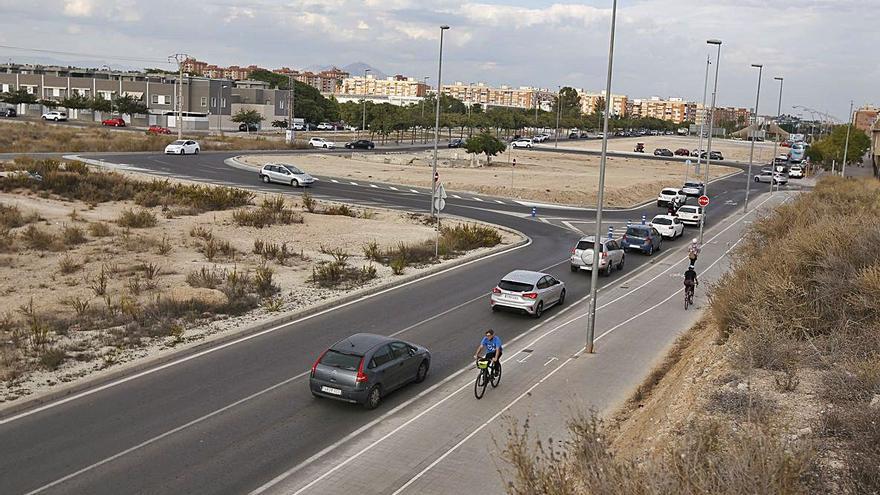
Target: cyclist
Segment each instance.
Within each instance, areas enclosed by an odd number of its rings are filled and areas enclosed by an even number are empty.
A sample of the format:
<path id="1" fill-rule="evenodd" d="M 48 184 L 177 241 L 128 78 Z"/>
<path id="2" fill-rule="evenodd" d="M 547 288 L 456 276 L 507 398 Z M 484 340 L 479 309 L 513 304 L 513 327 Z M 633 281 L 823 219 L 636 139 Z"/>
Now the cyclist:
<path id="1" fill-rule="evenodd" d="M 692 265 L 690 265 L 684 275 L 684 283 L 686 294 L 688 294 L 690 300 L 692 305 L 692 298 L 694 293 L 694 289 L 695 285 L 698 285 L 697 273 L 695 271 Z"/>
<path id="2" fill-rule="evenodd" d="M 689 268 L 693 268 L 700 253 L 700 247 L 697 242 L 697 238 L 694 238 L 688 249 L 688 257 L 690 261 Z"/>
<path id="3" fill-rule="evenodd" d="M 489 360 L 492 366 L 493 371 L 496 375 L 500 367 L 500 358 L 502 354 L 502 343 L 500 337 L 498 337 L 492 329 L 488 329 L 475 352 L 474 358 L 479 359 L 481 352 L 485 351 L 484 359 Z"/>

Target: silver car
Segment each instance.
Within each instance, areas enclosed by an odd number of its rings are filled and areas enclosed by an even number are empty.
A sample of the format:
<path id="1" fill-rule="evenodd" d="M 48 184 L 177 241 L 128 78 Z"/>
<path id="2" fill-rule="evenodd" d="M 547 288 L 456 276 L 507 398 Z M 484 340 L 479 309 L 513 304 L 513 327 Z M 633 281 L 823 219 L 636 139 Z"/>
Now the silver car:
<path id="1" fill-rule="evenodd" d="M 759 174 L 754 176 L 754 181 L 757 182 L 771 183 L 775 185 L 780 184 L 787 184 L 788 180 L 787 175 L 779 172 L 763 171 Z"/>
<path id="2" fill-rule="evenodd" d="M 566 291 L 564 283 L 545 273 L 523 270 L 517 270 L 507 274 L 492 291 L 490 298 L 490 303 L 493 310 L 508 309 L 518 310 L 537 318 L 550 306 L 564 303 Z"/>
<path id="3" fill-rule="evenodd" d="M 600 239 L 600 252 L 599 267 L 600 273 L 607 275 L 611 274 L 612 268 L 623 269 L 625 261 L 625 253 L 623 249 L 617 241 L 613 239 Z M 586 236 L 581 238 L 571 251 L 570 266 L 572 272 L 576 272 L 580 270 L 592 270 L 593 260 L 594 236 Z"/>
<path id="4" fill-rule="evenodd" d="M 312 367 L 309 382 L 311 393 L 317 398 L 329 398 L 363 405 L 366 409 L 374 409 L 387 394 L 411 382 L 419 383 L 425 380 L 430 366 L 431 358 L 430 352 L 425 348 L 411 343 L 380 335 L 365 333 L 358 333 L 338 342 L 322 353 Z"/>
<path id="5" fill-rule="evenodd" d="M 267 163 L 261 169 L 259 175 L 260 179 L 265 183 L 277 182 L 289 185 L 293 187 L 301 187 L 311 186 L 317 180 L 305 172 L 290 164 L 276 163 Z"/>

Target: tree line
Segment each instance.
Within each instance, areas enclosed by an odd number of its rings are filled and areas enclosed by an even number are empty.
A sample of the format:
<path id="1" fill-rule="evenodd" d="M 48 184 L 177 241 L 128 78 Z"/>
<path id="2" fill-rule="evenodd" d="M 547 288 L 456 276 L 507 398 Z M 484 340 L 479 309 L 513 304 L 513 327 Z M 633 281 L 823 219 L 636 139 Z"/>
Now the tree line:
<path id="1" fill-rule="evenodd" d="M 60 108 L 106 112 L 115 111 L 122 115 L 145 114 L 147 110 L 147 106 L 143 99 L 128 95 L 114 97 L 110 100 L 100 97 L 88 97 L 81 94 L 71 94 L 60 100 L 40 99 L 34 94 L 30 93 L 24 88 L 0 94 L 0 101 L 13 105 L 28 104 L 39 104 L 50 109 Z"/>

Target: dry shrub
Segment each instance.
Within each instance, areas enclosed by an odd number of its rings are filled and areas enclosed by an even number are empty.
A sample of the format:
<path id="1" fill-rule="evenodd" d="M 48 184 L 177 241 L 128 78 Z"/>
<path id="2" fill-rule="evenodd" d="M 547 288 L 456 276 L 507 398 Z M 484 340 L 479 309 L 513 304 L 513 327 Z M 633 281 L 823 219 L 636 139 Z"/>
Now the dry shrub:
<path id="1" fill-rule="evenodd" d="M 15 233 L 7 229 L 0 228 L 0 252 L 7 253 L 11 253 L 16 251 L 16 247 L 15 240 L 16 236 Z"/>
<path id="2" fill-rule="evenodd" d="M 82 268 L 82 264 L 79 263 L 68 255 L 65 255 L 59 262 L 59 272 L 65 275 L 73 273 L 77 271 Z"/>
<path id="3" fill-rule="evenodd" d="M 23 226 L 27 223 L 25 218 L 18 207 L 14 205 L 8 206 L 0 203 L 0 229 L 9 229 Z"/>
<path id="4" fill-rule="evenodd" d="M 569 421 L 567 439 L 545 441 L 534 439 L 527 421 L 522 427 L 514 420 L 510 420 L 502 456 L 512 470 L 501 473 L 508 480 L 507 493 L 514 495 L 569 495 L 665 494 L 702 495 L 707 493 L 729 495 L 748 493 L 759 494 L 799 494 L 805 491 L 804 476 L 811 466 L 812 452 L 804 445 L 779 439 L 762 426 L 747 424 L 737 429 L 727 428 L 715 421 L 697 422 L 677 436 L 662 450 L 649 454 L 638 463 L 617 456 L 611 449 L 605 426 L 595 415 L 582 414 Z"/>
<path id="5" fill-rule="evenodd" d="M 309 279 L 310 282 L 322 287 L 338 289 L 348 289 L 360 286 L 377 277 L 377 271 L 372 265 L 359 268 L 353 267 L 348 265 L 345 259 L 336 259 L 333 261 L 322 261 L 312 268 L 312 275 Z"/>
<path id="6" fill-rule="evenodd" d="M 67 354 L 62 349 L 56 348 L 49 348 L 40 353 L 40 362 L 42 366 L 48 370 L 55 370 L 62 364 L 67 357 Z"/>
<path id="7" fill-rule="evenodd" d="M 303 206 L 309 213 L 315 213 L 317 206 L 317 202 L 310 193 L 304 192 L 302 196 L 302 200 Z"/>
<path id="8" fill-rule="evenodd" d="M 767 423 L 776 408 L 776 402 L 755 391 L 734 389 L 719 389 L 710 394 L 707 407 L 709 411 L 727 414 L 741 420 L 755 421 L 761 423 Z"/>
<path id="9" fill-rule="evenodd" d="M 122 213 L 117 220 L 117 224 L 126 228 L 148 228 L 156 226 L 158 222 L 156 216 L 151 212 L 147 210 L 140 210 L 136 212 L 132 210 L 126 209 Z"/>
<path id="10" fill-rule="evenodd" d="M 346 216 L 356 218 L 358 217 L 358 213 L 346 204 L 336 204 L 327 207 L 320 213 L 327 215 L 335 215 Z"/>
<path id="11" fill-rule="evenodd" d="M 87 242 L 83 229 L 77 226 L 65 226 L 62 231 L 62 241 L 65 246 L 74 246 Z"/>
<path id="12" fill-rule="evenodd" d="M 452 227 L 441 227 L 440 232 L 440 244 L 445 254 L 456 254 L 460 252 L 486 247 L 493 247 L 501 243 L 501 235 L 497 230 L 491 227 L 475 224 L 459 224 Z"/>
<path id="13" fill-rule="evenodd" d="M 33 225 L 31 225 L 20 234 L 22 238 L 30 249 L 49 251 L 57 251 L 63 249 L 63 243 L 53 234 L 37 227 Z"/>
<path id="14" fill-rule="evenodd" d="M 187 274 L 186 281 L 190 286 L 198 288 L 206 288 L 215 289 L 221 285 L 226 278 L 226 271 L 222 269 L 214 268 L 201 267 L 198 271 L 194 271 Z"/>
<path id="15" fill-rule="evenodd" d="M 287 207 L 283 196 L 277 196 L 265 199 L 259 208 L 250 210 L 242 209 L 233 211 L 233 220 L 240 226 L 251 226 L 259 228 L 278 224 L 285 225 L 299 223 L 303 223 L 304 219 L 302 215 Z"/>
<path id="16" fill-rule="evenodd" d="M 96 222 L 94 223 L 90 223 L 88 227 L 89 233 L 94 237 L 106 237 L 111 235 L 112 233 L 111 229 L 109 225 L 103 222 Z"/>

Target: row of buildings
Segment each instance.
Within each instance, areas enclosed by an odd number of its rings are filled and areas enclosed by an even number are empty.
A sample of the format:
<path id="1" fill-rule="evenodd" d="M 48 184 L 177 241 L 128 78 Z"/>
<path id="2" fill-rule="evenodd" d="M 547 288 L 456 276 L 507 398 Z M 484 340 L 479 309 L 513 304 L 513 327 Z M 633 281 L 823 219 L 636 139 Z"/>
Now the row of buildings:
<path id="1" fill-rule="evenodd" d="M 176 108 L 177 74 L 133 72 L 77 68 L 10 64 L 0 65 L 0 93 L 23 89 L 41 99 L 60 100 L 74 94 L 110 100 L 117 96 L 131 96 L 144 100 L 150 113 L 134 118 L 148 125 L 175 125 L 174 119 L 166 119 Z M 186 126 L 197 128 L 230 128 L 234 126 L 229 119 L 241 108 L 258 109 L 269 122 L 287 117 L 287 91 L 270 88 L 266 82 L 238 78 L 249 75 L 258 68 L 218 67 L 189 59 L 184 65 L 182 109 Z M 354 76 L 336 68 L 317 73 L 282 68 L 274 71 L 315 87 L 324 95 L 334 97 L 340 102 L 364 100 L 402 105 L 417 104 L 435 90 L 427 84 L 427 78 L 416 79 L 399 75 L 385 78 L 377 78 L 372 75 Z M 485 84 L 456 82 L 442 86 L 441 91 L 462 101 L 467 105 L 479 104 L 485 108 L 500 107 L 552 110 L 558 96 L 556 91 L 531 87 L 493 87 Z M 624 95 L 613 94 L 611 98 L 611 113 L 616 116 L 651 117 L 675 123 L 699 121 L 704 112 L 701 105 L 678 98 L 660 98 L 634 99 Z M 605 93 L 578 89 L 581 111 L 589 115 L 604 106 Z M 749 109 L 741 108 L 716 109 L 716 122 L 729 121 L 748 123 Z"/>

